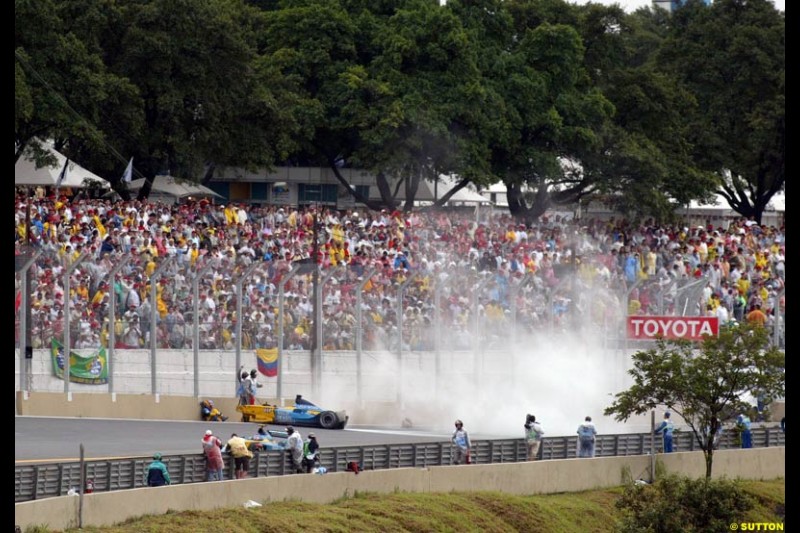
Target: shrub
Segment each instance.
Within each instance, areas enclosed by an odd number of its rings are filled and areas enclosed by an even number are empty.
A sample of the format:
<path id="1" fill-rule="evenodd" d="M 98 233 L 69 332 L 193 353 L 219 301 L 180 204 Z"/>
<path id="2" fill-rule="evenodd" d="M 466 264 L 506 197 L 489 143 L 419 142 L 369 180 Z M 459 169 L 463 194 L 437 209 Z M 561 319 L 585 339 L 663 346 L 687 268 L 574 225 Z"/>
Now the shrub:
<path id="1" fill-rule="evenodd" d="M 747 511 L 755 504 L 736 482 L 725 479 L 695 479 L 674 475 L 667 475 L 660 478 L 652 486 L 633 483 L 626 485 L 623 495 L 616 505 L 624 514 L 618 530 L 627 533 L 673 531 L 704 533 L 716 533 L 729 530 L 730 523 L 741 521 Z"/>

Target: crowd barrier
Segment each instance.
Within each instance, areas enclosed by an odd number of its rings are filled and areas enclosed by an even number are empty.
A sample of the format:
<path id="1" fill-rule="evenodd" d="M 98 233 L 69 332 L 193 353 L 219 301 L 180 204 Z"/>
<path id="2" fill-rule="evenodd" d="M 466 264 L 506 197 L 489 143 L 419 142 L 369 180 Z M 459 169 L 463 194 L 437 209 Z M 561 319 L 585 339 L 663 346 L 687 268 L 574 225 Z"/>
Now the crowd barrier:
<path id="1" fill-rule="evenodd" d="M 588 459 L 561 459 L 519 463 L 515 462 L 453 466 L 417 465 L 365 471 L 357 475 L 347 472 L 333 472 L 323 475 L 263 476 L 217 482 L 179 484 L 156 488 L 144 488 L 40 499 L 15 504 L 15 522 L 19 527 L 42 526 L 59 529 L 94 526 L 108 526 L 139 516 L 191 510 L 204 510 L 239 507 L 251 499 L 268 506 L 270 502 L 293 501 L 329 503 L 361 493 L 392 493 L 396 492 L 443 493 L 458 491 L 492 491 L 521 495 L 582 491 L 618 486 L 631 479 L 648 479 L 652 458 L 646 454 Z M 739 450 L 720 450 L 715 453 L 713 476 L 745 479 L 773 479 L 785 477 L 785 446 Z M 657 459 L 670 472 L 696 477 L 705 476 L 705 462 L 701 451 L 660 454 Z"/>
<path id="2" fill-rule="evenodd" d="M 138 488 L 144 486 L 145 470 L 151 461 L 150 456 L 121 459 L 15 465 L 15 501 L 19 502 L 64 495 L 72 488 L 81 489 L 81 479 L 92 479 L 94 493 Z M 453 451 L 449 442 L 323 448 L 320 453 L 320 464 L 332 473 L 346 471 L 348 462 L 357 462 L 363 470 L 375 470 L 448 465 L 452 463 Z M 471 452 L 472 461 L 476 464 L 517 463 L 526 461 L 526 446 L 522 439 L 474 440 Z M 641 455 L 650 453 L 650 433 L 599 435 L 596 444 L 596 457 L 607 457 Z M 203 454 L 165 456 L 163 460 L 168 467 L 173 485 L 191 484 L 204 481 L 206 476 L 205 461 Z M 281 451 L 258 451 L 250 464 L 249 477 L 283 476 L 291 472 L 291 463 L 286 453 Z M 540 458 L 544 460 L 576 458 L 576 437 L 545 437 L 540 448 Z M 752 430 L 753 446 L 757 448 L 785 446 L 785 434 L 775 427 L 757 427 Z M 678 451 L 694 451 L 699 446 L 690 432 L 676 432 L 674 439 L 674 449 Z M 733 449 L 739 446 L 735 435 L 731 432 L 722 434 L 718 449 Z M 233 462 L 231 457 L 226 457 L 226 478 L 233 478 Z"/>

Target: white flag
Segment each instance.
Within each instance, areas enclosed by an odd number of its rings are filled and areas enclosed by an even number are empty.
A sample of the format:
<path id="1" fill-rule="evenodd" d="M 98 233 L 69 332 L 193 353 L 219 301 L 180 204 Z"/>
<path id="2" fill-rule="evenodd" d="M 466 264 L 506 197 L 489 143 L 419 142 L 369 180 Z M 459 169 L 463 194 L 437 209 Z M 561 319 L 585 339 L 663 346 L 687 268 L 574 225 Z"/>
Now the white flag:
<path id="1" fill-rule="evenodd" d="M 62 169 L 57 179 L 55 186 L 57 188 L 59 188 L 64 180 L 67 178 L 69 160 L 68 157 L 65 161 L 64 167 Z"/>
<path id="2" fill-rule="evenodd" d="M 132 167 L 133 157 L 132 157 L 129 162 L 126 168 L 122 177 L 122 181 L 127 183 L 131 182 L 132 178 Z"/>

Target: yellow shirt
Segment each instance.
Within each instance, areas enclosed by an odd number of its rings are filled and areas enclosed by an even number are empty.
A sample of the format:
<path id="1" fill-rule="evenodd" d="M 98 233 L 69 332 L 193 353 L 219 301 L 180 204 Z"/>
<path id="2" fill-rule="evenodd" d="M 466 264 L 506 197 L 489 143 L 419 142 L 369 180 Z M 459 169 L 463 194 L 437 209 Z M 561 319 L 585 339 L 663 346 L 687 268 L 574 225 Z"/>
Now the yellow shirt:
<path id="1" fill-rule="evenodd" d="M 341 226 L 337 225 L 333 228 L 332 232 L 332 236 L 331 237 L 334 242 L 343 243 L 344 239 L 344 232 Z"/>
<path id="2" fill-rule="evenodd" d="M 750 281 L 743 277 L 738 280 L 737 284 L 737 288 L 740 290 L 741 294 L 742 294 L 746 295 L 750 285 Z"/>
<path id="3" fill-rule="evenodd" d="M 224 213 L 226 220 L 226 225 L 235 225 L 238 221 L 238 217 L 236 211 L 232 207 L 228 206 L 224 209 Z"/>
<path id="4" fill-rule="evenodd" d="M 105 292 L 102 290 L 98 290 L 93 297 L 91 303 L 93 305 L 98 305 L 102 303 L 103 299 L 105 296 Z"/>
<path id="5" fill-rule="evenodd" d="M 96 227 L 101 238 L 105 237 L 107 233 L 107 230 L 100 220 L 99 216 L 95 215 L 94 214 L 93 219 Z"/>
<path id="6" fill-rule="evenodd" d="M 79 285 L 75 290 L 76 294 L 80 297 L 81 300 L 88 300 L 89 294 L 89 290 L 87 289 L 89 288 L 84 285 Z"/>

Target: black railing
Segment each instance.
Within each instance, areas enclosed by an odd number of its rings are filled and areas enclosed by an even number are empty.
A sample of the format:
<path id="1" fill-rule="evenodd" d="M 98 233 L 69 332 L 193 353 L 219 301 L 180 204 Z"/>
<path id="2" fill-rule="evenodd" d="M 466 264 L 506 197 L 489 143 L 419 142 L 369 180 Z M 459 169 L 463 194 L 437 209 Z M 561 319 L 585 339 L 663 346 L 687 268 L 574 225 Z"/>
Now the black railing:
<path id="1" fill-rule="evenodd" d="M 396 444 L 368 446 L 333 447 L 320 450 L 320 464 L 330 472 L 346 471 L 348 462 L 357 462 L 362 470 L 450 465 L 452 461 L 452 446 L 447 442 Z M 81 462 L 76 461 L 60 463 L 47 463 L 15 466 L 15 503 L 64 495 L 72 488 L 79 490 Z M 148 456 L 123 459 L 84 461 L 86 481 L 91 479 L 95 493 L 144 487 L 145 470 L 151 461 Z M 526 447 L 523 439 L 473 440 L 471 454 L 472 462 L 478 464 L 522 462 L 526 460 Z M 596 442 L 596 457 L 643 455 L 649 453 L 650 433 L 599 435 Z M 203 454 L 163 456 L 169 471 L 172 484 L 198 483 L 206 480 L 206 462 Z M 250 462 L 249 477 L 278 476 L 291 473 L 291 463 L 285 451 L 258 451 Z M 549 437 L 544 439 L 540 448 L 540 460 L 576 458 L 576 437 Z M 776 427 L 759 427 L 752 430 L 753 447 L 785 446 L 785 434 Z M 673 437 L 673 451 L 691 451 L 699 448 L 693 433 L 679 430 Z M 722 434 L 718 449 L 738 448 L 738 443 L 733 432 Z M 232 457 L 224 456 L 226 479 L 234 479 Z M 656 450 L 660 452 L 661 438 L 656 438 Z"/>

